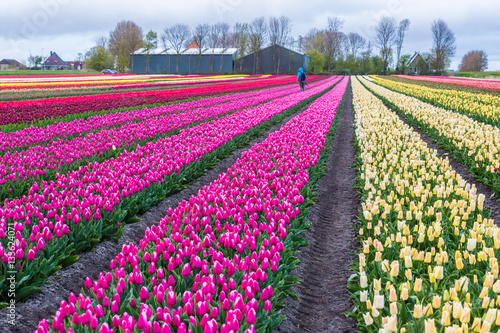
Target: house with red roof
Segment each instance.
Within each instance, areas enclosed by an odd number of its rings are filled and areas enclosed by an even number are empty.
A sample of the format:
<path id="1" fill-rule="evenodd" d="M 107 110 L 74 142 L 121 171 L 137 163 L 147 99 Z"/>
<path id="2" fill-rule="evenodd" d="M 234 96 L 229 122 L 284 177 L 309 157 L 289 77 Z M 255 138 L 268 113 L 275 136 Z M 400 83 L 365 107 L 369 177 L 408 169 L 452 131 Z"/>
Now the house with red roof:
<path id="1" fill-rule="evenodd" d="M 42 67 L 43 70 L 60 69 L 68 69 L 68 67 L 65 61 L 63 61 L 61 57 L 55 52 L 50 51 L 50 56 L 43 62 Z"/>
<path id="2" fill-rule="evenodd" d="M 26 66 L 14 59 L 4 59 L 0 61 L 0 70 L 15 70 L 24 69 Z"/>

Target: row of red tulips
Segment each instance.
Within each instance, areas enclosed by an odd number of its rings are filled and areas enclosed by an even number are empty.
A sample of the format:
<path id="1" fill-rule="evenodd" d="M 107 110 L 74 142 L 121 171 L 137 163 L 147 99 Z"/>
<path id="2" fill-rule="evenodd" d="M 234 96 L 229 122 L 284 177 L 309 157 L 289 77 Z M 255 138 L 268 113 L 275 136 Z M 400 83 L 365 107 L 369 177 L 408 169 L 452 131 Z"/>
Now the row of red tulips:
<path id="1" fill-rule="evenodd" d="M 76 82 L 72 85 L 62 84 L 59 86 L 55 85 L 34 87 L 30 88 L 21 87 L 17 89 L 12 88 L 8 89 L 4 87 L 0 87 L 0 101 L 15 101 L 62 97 L 88 95 L 94 95 L 110 93 L 145 91 L 149 90 L 170 89 L 181 88 L 185 86 L 199 86 L 208 84 L 213 85 L 230 82 L 235 82 L 248 81 L 262 79 L 258 77 L 253 78 L 243 77 L 212 80 L 205 79 L 205 80 L 182 82 L 184 81 L 168 81 L 166 82 L 156 81 L 128 83 L 112 82 L 97 82 L 90 85 L 83 85 Z"/>
<path id="2" fill-rule="evenodd" d="M 288 289 L 299 281 L 289 274 L 298 261 L 294 256 L 296 248 L 304 242 L 298 237 L 307 225 L 303 220 L 307 206 L 312 202 L 312 184 L 321 173 L 325 158 L 324 149 L 331 138 L 328 134 L 348 82 L 346 77 L 338 86 L 315 102 L 304 112 L 244 154 L 229 170 L 212 183 L 201 190 L 197 196 L 181 203 L 155 226 L 147 230 L 139 245 L 126 245 L 110 264 L 110 272 L 102 273 L 96 281 L 85 280 L 85 291 L 78 296 L 71 293 L 67 301 L 62 301 L 52 321 L 42 320 L 36 332 L 74 332 L 95 330 L 104 333 L 115 332 L 201 332 L 206 333 L 223 332 L 271 332 L 283 319 L 279 317 L 280 301 L 291 294 Z"/>
<path id="3" fill-rule="evenodd" d="M 192 179 L 194 174 L 204 173 L 210 160 L 216 160 L 224 151 L 224 147 L 235 149 L 241 136 L 248 142 L 248 133 L 274 117 L 300 104 L 336 83 L 339 79 L 330 79 L 324 84 L 303 93 L 276 99 L 271 102 L 237 112 L 226 117 L 207 122 L 197 126 L 181 130 L 179 134 L 137 147 L 136 151 L 123 153 L 102 163 L 93 163 L 63 175 L 58 175 L 55 182 L 34 183 L 26 197 L 5 201 L 0 210 L 0 254 L 3 258 L 3 277 L 7 271 L 8 252 L 14 253 L 17 264 L 18 298 L 25 297 L 34 291 L 66 260 L 74 260 L 68 256 L 86 249 L 102 237 L 115 234 L 119 228 L 116 223 L 150 207 L 168 193 L 178 189 L 184 178 Z M 0 278 L 0 296 L 6 300 L 7 283 Z M 15 239 L 7 236 L 7 225 L 14 225 Z M 9 241 L 14 243 L 9 250 L 6 246 Z"/>

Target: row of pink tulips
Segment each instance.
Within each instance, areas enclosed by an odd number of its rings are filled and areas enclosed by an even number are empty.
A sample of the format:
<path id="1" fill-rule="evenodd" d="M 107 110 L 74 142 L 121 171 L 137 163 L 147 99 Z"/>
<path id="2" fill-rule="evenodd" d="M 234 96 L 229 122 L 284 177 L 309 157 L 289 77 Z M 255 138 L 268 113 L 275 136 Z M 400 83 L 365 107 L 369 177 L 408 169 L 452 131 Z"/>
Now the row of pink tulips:
<path id="1" fill-rule="evenodd" d="M 413 80 L 420 81 L 424 81 L 436 83 L 448 84 L 461 86 L 474 88 L 478 89 L 495 90 L 500 90 L 500 81 L 479 80 L 473 79 L 465 79 L 444 77 L 422 76 L 394 75 L 397 77 Z"/>
<path id="2" fill-rule="evenodd" d="M 247 152 L 225 173 L 214 182 L 202 189 L 197 196 L 181 203 L 155 226 L 147 230 L 139 245 L 126 245 L 110 264 L 110 272 L 102 273 L 96 281 L 86 280 L 84 293 L 77 296 L 71 293 L 67 301 L 62 301 L 52 321 L 42 320 L 35 332 L 76 332 L 91 329 L 102 333 L 117 332 L 192 332 L 215 333 L 270 331 L 277 324 L 275 307 L 286 289 L 287 275 L 294 266 L 292 237 L 302 223 L 297 223 L 304 197 L 299 193 L 308 183 L 309 175 L 308 169 L 315 166 L 326 143 L 326 138 L 348 82 L 346 77 L 337 87 L 313 103 L 311 107 Z"/>
<path id="3" fill-rule="evenodd" d="M 118 156 L 101 163 L 93 163 L 62 175 L 58 175 L 56 181 L 36 183 L 31 187 L 28 195 L 18 199 L 6 200 L 0 210 L 0 254 L 3 258 L 4 265 L 8 262 L 7 247 L 7 225 L 13 224 L 16 233 L 14 242 L 10 250 L 15 253 L 15 257 L 18 264 L 18 280 L 28 285 L 30 281 L 23 281 L 22 277 L 27 274 L 34 276 L 35 272 L 50 266 L 55 251 L 60 258 L 65 253 L 69 254 L 80 245 L 81 239 L 93 234 L 110 223 L 123 220 L 128 208 L 147 201 L 155 193 L 147 193 L 149 187 L 152 192 L 168 177 L 177 173 L 240 135 L 271 118 L 317 94 L 336 83 L 340 79 L 330 79 L 324 84 L 303 93 L 279 98 L 269 103 L 242 110 L 225 117 L 201 124 L 191 128 L 181 130 L 179 134 L 140 146 L 133 152 L 123 152 Z"/>
<path id="4" fill-rule="evenodd" d="M 119 127 L 106 129 L 68 140 L 53 141 L 47 145 L 41 145 L 33 146 L 23 151 L 7 152 L 0 158 L 0 184 L 3 188 L 0 192 L 0 200 L 9 197 L 17 197 L 26 193 L 27 187 L 31 186 L 35 180 L 53 180 L 55 172 L 64 173 L 74 170 L 83 164 L 90 162 L 101 161 L 117 154 L 113 150 L 131 149 L 136 144 L 146 142 L 165 135 L 170 132 L 194 123 L 203 121 L 238 110 L 254 106 L 258 104 L 296 92 L 296 87 L 285 89 L 264 91 L 255 96 L 244 98 L 233 96 L 231 101 L 224 104 L 216 104 L 206 108 L 202 107 L 179 113 L 169 113 L 171 109 L 182 110 L 182 106 L 167 106 L 155 108 L 139 113 L 152 115 L 142 122 L 129 122 Z M 130 119 L 129 113 L 123 113 L 123 118 Z M 21 185 L 15 186 L 18 181 Z M 224 100 L 232 97 L 224 97 Z"/>
<path id="5" fill-rule="evenodd" d="M 144 108 L 127 112 L 93 116 L 86 119 L 79 119 L 68 122 L 61 122 L 42 127 L 31 127 L 17 131 L 8 133 L 0 132 L 0 152 L 43 143 L 55 138 L 62 139 L 68 136 L 72 136 L 87 132 L 125 124 L 131 122 L 139 121 L 172 113 L 178 113 L 197 108 L 203 108 L 222 103 L 233 101 L 237 98 L 244 98 L 253 97 L 261 94 L 267 92 L 271 93 L 289 89 L 291 86 L 283 86 L 259 91 L 254 91 L 208 98 L 191 101 L 183 103 L 175 104 L 160 108 Z"/>

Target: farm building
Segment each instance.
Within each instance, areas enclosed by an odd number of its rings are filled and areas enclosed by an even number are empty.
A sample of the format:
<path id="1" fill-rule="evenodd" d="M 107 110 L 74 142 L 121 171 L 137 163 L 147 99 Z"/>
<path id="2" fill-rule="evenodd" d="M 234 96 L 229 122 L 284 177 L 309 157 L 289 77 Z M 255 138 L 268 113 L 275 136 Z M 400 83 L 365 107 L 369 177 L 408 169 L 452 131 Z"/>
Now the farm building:
<path id="1" fill-rule="evenodd" d="M 0 61 L 0 70 L 18 70 L 27 67 L 18 61 L 13 59 L 2 59 L 4 60 Z"/>
<path id="2" fill-rule="evenodd" d="M 409 66 L 408 68 L 411 74 L 418 74 L 419 70 L 419 61 L 425 63 L 425 61 L 419 52 L 415 52 L 413 56 L 411 58 L 409 62 Z"/>
<path id="3" fill-rule="evenodd" d="M 305 55 L 280 46 L 274 45 L 263 49 L 261 51 L 249 54 L 235 61 L 235 66 L 234 71 L 238 73 L 257 74 L 285 74 L 296 73 L 300 67 L 308 69 L 309 58 Z"/>
<path id="4" fill-rule="evenodd" d="M 179 54 L 173 49 L 159 49 L 151 50 L 148 56 L 143 48 L 130 55 L 131 71 L 134 73 L 165 74 L 203 74 L 232 73 L 234 60 L 237 49 L 233 48 L 224 49 L 222 48 L 205 48 L 201 49 L 196 46 L 194 47 L 190 46 L 181 50 Z"/>
<path id="5" fill-rule="evenodd" d="M 50 56 L 43 62 L 42 67 L 43 70 L 57 69 L 61 68 L 62 69 L 67 69 L 67 65 L 65 61 L 63 61 L 61 57 L 55 52 L 50 51 Z"/>

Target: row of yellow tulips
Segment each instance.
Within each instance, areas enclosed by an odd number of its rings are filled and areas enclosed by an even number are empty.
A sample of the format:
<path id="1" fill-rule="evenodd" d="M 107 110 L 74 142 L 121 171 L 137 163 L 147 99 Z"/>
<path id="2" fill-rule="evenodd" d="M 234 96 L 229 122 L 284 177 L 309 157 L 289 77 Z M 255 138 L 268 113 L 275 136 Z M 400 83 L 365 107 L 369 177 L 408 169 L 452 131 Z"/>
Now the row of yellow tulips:
<path id="1" fill-rule="evenodd" d="M 491 125 L 500 126 L 500 97 L 486 94 L 480 94 L 461 91 L 442 89 L 436 89 L 418 85 L 392 81 L 375 76 L 372 76 L 376 83 L 390 89 L 432 104 L 433 105 L 458 112 L 468 116 L 474 119 Z"/>
<path id="2" fill-rule="evenodd" d="M 407 96 L 382 87 L 366 80 L 361 80 L 367 87 L 387 101 L 392 107 L 419 127 L 434 140 L 440 144 L 466 166 L 476 179 L 490 186 L 496 193 L 500 193 L 500 176 L 497 171 L 500 167 L 500 129 L 496 127 L 472 119 L 462 114 L 433 106 L 418 99 Z"/>
<path id="3" fill-rule="evenodd" d="M 500 285 L 498 260 L 500 256 L 500 231 L 484 208 L 485 197 L 453 170 L 447 159 L 438 157 L 436 150 L 428 148 L 419 135 L 403 122 L 377 98 L 361 85 L 357 78 L 352 83 L 356 133 L 358 178 L 356 184 L 362 195 L 362 210 L 359 217 L 361 247 L 358 260 L 354 262 L 355 275 L 351 277 L 348 287 L 357 306 L 351 314 L 358 319 L 358 332 L 397 332 L 455 333 L 460 332 L 497 332 L 500 326 Z"/>

